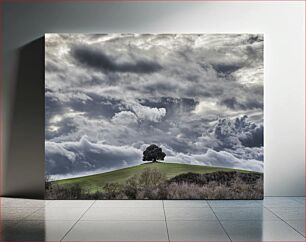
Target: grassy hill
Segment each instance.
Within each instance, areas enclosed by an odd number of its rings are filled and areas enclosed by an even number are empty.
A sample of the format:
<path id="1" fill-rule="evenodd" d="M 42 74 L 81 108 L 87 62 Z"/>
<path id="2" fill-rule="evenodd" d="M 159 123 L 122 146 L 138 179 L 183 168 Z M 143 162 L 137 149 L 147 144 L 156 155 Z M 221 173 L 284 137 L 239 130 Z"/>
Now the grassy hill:
<path id="1" fill-rule="evenodd" d="M 95 192 L 103 187 L 107 183 L 114 183 L 112 182 L 120 183 L 124 183 L 125 180 L 134 175 L 141 172 L 146 168 L 157 168 L 166 175 L 167 178 L 171 178 L 176 176 L 180 174 L 191 172 L 201 174 L 210 173 L 220 171 L 239 171 L 243 173 L 249 173 L 249 171 L 238 170 L 226 168 L 222 168 L 205 166 L 194 165 L 173 163 L 165 163 L 147 163 L 136 166 L 120 169 L 113 171 L 94 175 L 68 179 L 60 180 L 52 182 L 60 185 L 72 185 L 76 184 L 80 185 L 82 189 L 89 190 L 91 192 Z"/>

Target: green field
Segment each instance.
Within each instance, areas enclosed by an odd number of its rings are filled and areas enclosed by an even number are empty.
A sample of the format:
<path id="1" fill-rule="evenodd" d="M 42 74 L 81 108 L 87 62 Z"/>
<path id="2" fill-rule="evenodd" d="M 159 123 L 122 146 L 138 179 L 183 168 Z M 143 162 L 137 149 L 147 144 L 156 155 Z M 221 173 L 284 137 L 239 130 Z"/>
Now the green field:
<path id="1" fill-rule="evenodd" d="M 124 183 L 125 180 L 134 175 L 141 172 L 146 168 L 157 168 L 164 173 L 167 178 L 171 178 L 180 174 L 190 172 L 202 174 L 215 172 L 220 171 L 233 171 L 248 172 L 250 171 L 245 171 L 226 168 L 222 168 L 205 166 L 194 165 L 173 163 L 147 163 L 136 166 L 120 169 L 114 171 L 88 176 L 79 177 L 77 178 L 65 179 L 52 182 L 60 185 L 73 185 L 78 184 L 83 189 L 89 190 L 90 192 L 94 192 L 98 191 L 107 183 L 115 182 L 118 183 Z"/>

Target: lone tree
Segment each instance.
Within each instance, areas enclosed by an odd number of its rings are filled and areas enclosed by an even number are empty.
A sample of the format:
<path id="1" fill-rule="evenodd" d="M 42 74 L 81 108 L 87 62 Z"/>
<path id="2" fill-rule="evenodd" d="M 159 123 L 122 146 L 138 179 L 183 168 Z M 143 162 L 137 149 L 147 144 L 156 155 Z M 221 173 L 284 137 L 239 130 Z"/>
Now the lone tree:
<path id="1" fill-rule="evenodd" d="M 143 161 L 149 161 L 156 162 L 158 160 L 164 160 L 164 159 L 166 155 L 162 150 L 161 148 L 154 144 L 151 144 L 151 145 L 147 147 L 145 151 L 143 153 Z"/>

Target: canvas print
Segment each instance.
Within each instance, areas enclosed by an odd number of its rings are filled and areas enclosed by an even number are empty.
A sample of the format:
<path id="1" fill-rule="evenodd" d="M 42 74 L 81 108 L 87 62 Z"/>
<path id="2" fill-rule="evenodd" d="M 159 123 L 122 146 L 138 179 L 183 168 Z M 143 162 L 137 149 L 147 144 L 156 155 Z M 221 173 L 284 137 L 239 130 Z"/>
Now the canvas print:
<path id="1" fill-rule="evenodd" d="M 263 35 L 259 34 L 131 34 L 111 33 L 107 34 L 45 34 L 45 195 L 47 199 L 263 199 L 264 150 L 263 125 Z"/>

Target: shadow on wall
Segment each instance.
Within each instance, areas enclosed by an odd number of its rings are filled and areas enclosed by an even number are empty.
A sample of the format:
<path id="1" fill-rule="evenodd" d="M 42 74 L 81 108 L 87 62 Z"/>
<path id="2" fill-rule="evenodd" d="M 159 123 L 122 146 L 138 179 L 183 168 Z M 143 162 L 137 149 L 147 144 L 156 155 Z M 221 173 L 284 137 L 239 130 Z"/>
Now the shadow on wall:
<path id="1" fill-rule="evenodd" d="M 19 49 L 17 72 L 16 74 L 14 96 L 11 97 L 12 105 L 8 135 L 8 149 L 6 165 L 3 172 L 5 176 L 4 185 L 4 196 L 14 197 L 43 198 L 44 194 L 44 36 L 27 44 Z"/>

